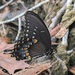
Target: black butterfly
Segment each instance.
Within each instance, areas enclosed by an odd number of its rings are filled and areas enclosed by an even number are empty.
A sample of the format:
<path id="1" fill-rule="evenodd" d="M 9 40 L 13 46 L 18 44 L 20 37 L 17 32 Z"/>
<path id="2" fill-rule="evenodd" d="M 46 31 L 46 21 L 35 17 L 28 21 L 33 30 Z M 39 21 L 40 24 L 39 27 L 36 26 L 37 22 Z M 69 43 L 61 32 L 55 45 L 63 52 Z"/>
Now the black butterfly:
<path id="1" fill-rule="evenodd" d="M 33 58 L 37 58 L 45 55 L 52 54 L 51 45 L 51 41 L 50 34 L 45 24 L 42 20 L 38 15 L 31 11 L 28 11 L 25 15 L 25 20 L 26 24 L 24 28 L 24 34 L 23 32 L 24 35 L 21 39 L 16 42 L 18 43 L 14 46 L 14 50 L 12 50 L 12 53 L 11 53 L 13 57 L 16 57 L 16 60 L 21 60 L 25 59 L 25 61 L 29 61 Z"/>

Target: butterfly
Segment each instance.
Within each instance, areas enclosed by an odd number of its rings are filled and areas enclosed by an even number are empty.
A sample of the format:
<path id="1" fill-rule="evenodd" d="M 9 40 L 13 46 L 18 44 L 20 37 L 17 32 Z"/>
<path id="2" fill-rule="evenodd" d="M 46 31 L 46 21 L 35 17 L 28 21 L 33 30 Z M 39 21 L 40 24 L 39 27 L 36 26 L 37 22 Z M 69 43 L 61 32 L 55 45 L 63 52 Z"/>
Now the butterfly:
<path id="1" fill-rule="evenodd" d="M 27 11 L 27 13 L 25 15 L 25 23 L 27 24 L 24 25 L 23 36 L 24 37 L 20 37 L 22 38 L 18 40 L 16 46 L 15 44 L 14 48 L 11 53 L 12 57 L 16 57 L 16 60 L 21 60 L 30 61 L 34 58 L 36 58 L 46 55 L 50 54 L 51 55 L 53 51 L 51 49 L 51 39 L 50 34 L 47 27 L 46 26 L 42 19 L 35 13 L 31 11 Z"/>

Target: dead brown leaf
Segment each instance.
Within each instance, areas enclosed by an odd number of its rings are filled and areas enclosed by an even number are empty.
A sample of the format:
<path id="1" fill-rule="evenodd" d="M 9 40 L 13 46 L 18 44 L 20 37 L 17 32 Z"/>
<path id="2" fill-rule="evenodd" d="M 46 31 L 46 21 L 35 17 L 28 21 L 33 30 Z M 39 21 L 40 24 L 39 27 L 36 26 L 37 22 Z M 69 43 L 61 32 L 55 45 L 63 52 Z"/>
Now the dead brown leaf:
<path id="1" fill-rule="evenodd" d="M 1 13 L 0 11 L 0 21 L 1 21 L 5 18 L 9 11 L 9 8 L 7 7 L 5 8 L 4 9 Z"/>
<path id="2" fill-rule="evenodd" d="M 47 63 L 43 64 L 37 65 L 27 69 L 25 69 L 21 71 L 14 74 L 12 75 L 37 75 L 41 73 L 43 71 L 50 68 L 51 67 L 50 63 Z"/>
<path id="3" fill-rule="evenodd" d="M 70 67 L 69 71 L 74 74 L 75 74 L 75 66 L 71 68 Z"/>
<path id="4" fill-rule="evenodd" d="M 46 70 L 54 66 L 58 61 L 57 60 L 51 64 L 48 62 L 49 63 L 44 63 L 37 65 L 39 64 L 34 64 L 33 66 L 28 68 L 29 69 L 25 69 L 14 74 L 12 75 L 37 75 Z"/>
<path id="5" fill-rule="evenodd" d="M 29 67 L 29 65 L 23 61 L 16 61 L 16 59 L 10 56 L 12 55 L 8 54 L 3 54 L 3 51 L 6 49 L 12 49 L 14 46 L 14 44 L 7 44 L 5 39 L 4 38 L 0 38 L 0 66 L 7 70 L 10 74 L 13 74 L 16 69 L 24 69 L 25 67 Z"/>
<path id="6" fill-rule="evenodd" d="M 52 42 L 51 41 L 51 45 L 58 45 L 60 43 Z"/>
<path id="7" fill-rule="evenodd" d="M 9 49 L 13 49 L 14 48 L 14 44 L 7 44 L 7 42 L 10 42 L 10 38 L 6 38 L 0 37 L 0 53 L 4 51 L 2 50 Z"/>
<path id="8" fill-rule="evenodd" d="M 3 43 L 3 41 L 8 43 L 9 41 L 10 43 L 10 38 L 6 38 L 0 37 L 0 41 L 2 41 Z"/>
<path id="9" fill-rule="evenodd" d="M 23 61 L 24 60 L 19 61 L 16 61 L 14 57 L 13 59 L 9 54 L 5 54 L 1 53 L 0 56 L 0 66 L 7 70 L 10 74 L 13 74 L 15 70 L 20 69 L 25 69 L 23 68 L 28 67 L 30 66 Z"/>
<path id="10" fill-rule="evenodd" d="M 9 75 L 5 73 L 4 73 L 0 68 L 0 75 Z"/>
<path id="11" fill-rule="evenodd" d="M 54 29 L 53 29 L 50 31 L 50 35 L 53 36 L 56 34 L 57 34 L 61 27 L 61 25 L 56 26 Z"/>
<path id="12" fill-rule="evenodd" d="M 57 34 L 54 36 L 57 38 L 62 38 L 66 33 L 68 29 L 64 28 L 61 28 Z"/>

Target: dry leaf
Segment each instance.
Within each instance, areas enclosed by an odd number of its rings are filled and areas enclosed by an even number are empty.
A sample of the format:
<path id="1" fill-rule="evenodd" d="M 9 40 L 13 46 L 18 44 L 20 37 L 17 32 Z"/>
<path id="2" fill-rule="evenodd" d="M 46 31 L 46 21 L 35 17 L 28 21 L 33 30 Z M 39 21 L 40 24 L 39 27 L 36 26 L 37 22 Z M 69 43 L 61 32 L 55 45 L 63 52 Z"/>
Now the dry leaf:
<path id="1" fill-rule="evenodd" d="M 19 61 L 16 61 L 14 57 L 13 59 L 9 54 L 2 54 L 1 52 L 0 57 L 0 66 L 7 70 L 10 74 L 13 74 L 15 70 L 20 69 L 25 69 L 23 68 L 28 67 L 30 66 L 23 61 L 24 60 Z"/>
<path id="2" fill-rule="evenodd" d="M 69 29 L 63 28 L 61 28 L 57 34 L 54 36 L 57 38 L 61 38 L 65 35 L 68 30 Z"/>
<path id="3" fill-rule="evenodd" d="M 3 50 L 8 49 L 13 49 L 14 48 L 14 44 L 8 44 L 5 42 L 0 41 L 0 54 Z"/>
<path id="4" fill-rule="evenodd" d="M 70 72 L 74 74 L 75 74 L 75 67 L 73 67 L 69 69 Z"/>
<path id="5" fill-rule="evenodd" d="M 61 25 L 56 26 L 54 29 L 53 29 L 50 31 L 50 35 L 53 36 L 56 34 L 57 34 L 61 27 Z"/>
<path id="6" fill-rule="evenodd" d="M 0 68 L 0 75 L 9 75 L 5 73 L 4 73 Z"/>
<path id="7" fill-rule="evenodd" d="M 51 45 L 58 45 L 60 43 L 52 42 L 51 41 Z"/>
<path id="8" fill-rule="evenodd" d="M 30 67 L 27 69 L 22 70 L 12 75 L 37 75 L 46 70 L 54 66 L 58 61 L 57 60 L 51 64 L 49 63 L 44 63 L 37 65 L 39 64 L 35 64 L 31 67 Z"/>
<path id="9" fill-rule="evenodd" d="M 14 74 L 12 75 L 37 75 L 41 73 L 43 71 L 50 68 L 51 67 L 50 63 L 45 63 L 47 64 L 42 64 L 31 67 L 32 68 L 25 69 L 21 71 Z"/>
<path id="10" fill-rule="evenodd" d="M 0 21 L 1 21 L 6 17 L 9 12 L 9 8 L 7 6 L 0 14 Z"/>
<path id="11" fill-rule="evenodd" d="M 10 74 L 13 74 L 16 69 L 25 69 L 23 68 L 28 67 L 30 66 L 23 61 L 16 61 L 16 59 L 10 56 L 12 55 L 8 54 L 3 54 L 3 51 L 6 49 L 12 49 L 14 46 L 14 44 L 7 44 L 5 40 L 3 39 L 5 38 L 0 38 L 0 66 L 7 70 Z"/>
<path id="12" fill-rule="evenodd" d="M 0 40 L 8 43 L 9 41 L 10 43 L 10 38 L 6 38 L 0 37 Z"/>

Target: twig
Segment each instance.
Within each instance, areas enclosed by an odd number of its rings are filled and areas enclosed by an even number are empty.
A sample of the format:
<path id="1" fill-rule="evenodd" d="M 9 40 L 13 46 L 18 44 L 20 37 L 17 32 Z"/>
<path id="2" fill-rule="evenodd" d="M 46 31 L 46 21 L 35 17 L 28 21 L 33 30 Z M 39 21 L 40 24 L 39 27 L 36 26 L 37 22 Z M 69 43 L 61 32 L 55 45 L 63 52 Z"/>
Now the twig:
<path id="1" fill-rule="evenodd" d="M 63 7 L 58 11 L 56 16 L 52 19 L 52 22 L 49 27 L 49 30 L 51 30 L 57 25 L 58 25 L 59 20 L 63 14 L 64 13 L 65 9 L 67 13 L 68 9 L 66 10 L 66 7 L 67 7 L 71 4 L 69 3 L 72 3 L 72 0 L 67 0 L 67 1 Z"/>
<path id="2" fill-rule="evenodd" d="M 10 4 L 10 3 L 14 1 L 12 0 L 11 0 L 5 4 L 1 6 L 0 5 L 0 10 L 4 8 Z"/>
<path id="3" fill-rule="evenodd" d="M 62 44 L 67 46 L 68 44 L 68 40 L 69 28 L 67 32 L 65 35 L 62 39 Z M 66 2 L 67 5 L 67 9 L 69 7 L 73 0 L 67 0 L 67 4 Z M 68 9 L 65 11 L 68 12 L 70 10 Z"/>
<path id="4" fill-rule="evenodd" d="M 69 50 L 61 54 L 59 54 L 59 56 L 68 55 L 72 54 L 74 52 L 73 48 L 72 50 Z"/>
<path id="5" fill-rule="evenodd" d="M 69 28 L 67 32 L 65 35 L 62 39 L 62 44 L 66 46 L 68 46 L 68 40 Z"/>
<path id="6" fill-rule="evenodd" d="M 27 10 L 31 11 L 37 8 L 46 3 L 50 1 L 51 0 L 45 0 L 39 3 L 33 7 Z"/>
<path id="7" fill-rule="evenodd" d="M 4 35 L 5 37 L 6 34 L 6 30 L 5 29 L 4 24 L 2 24 Z"/>
<path id="8" fill-rule="evenodd" d="M 65 4 L 67 0 L 62 0 L 61 2 L 61 6 L 63 6 Z"/>
<path id="9" fill-rule="evenodd" d="M 18 18 L 18 33 L 15 40 L 17 41 L 21 32 L 21 18 Z"/>
<path id="10" fill-rule="evenodd" d="M 58 22 L 61 17 L 66 9 L 66 2 L 65 5 L 58 11 L 56 16 L 52 19 L 52 23 L 50 25 L 48 29 L 51 31 L 57 24 L 58 26 Z"/>
<path id="11" fill-rule="evenodd" d="M 73 49 L 66 52 L 66 54 L 68 54 L 69 56 L 69 54 L 73 53 L 74 50 Z"/>
<path id="12" fill-rule="evenodd" d="M 27 8 L 24 12 L 17 16 L 16 16 L 13 18 L 9 20 L 7 20 L 0 22 L 0 24 L 7 23 L 11 22 L 18 18 L 23 16 L 27 11 Z"/>
<path id="13" fill-rule="evenodd" d="M 74 3 L 74 8 L 72 9 L 75 9 L 75 0 Z"/>

